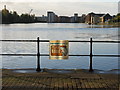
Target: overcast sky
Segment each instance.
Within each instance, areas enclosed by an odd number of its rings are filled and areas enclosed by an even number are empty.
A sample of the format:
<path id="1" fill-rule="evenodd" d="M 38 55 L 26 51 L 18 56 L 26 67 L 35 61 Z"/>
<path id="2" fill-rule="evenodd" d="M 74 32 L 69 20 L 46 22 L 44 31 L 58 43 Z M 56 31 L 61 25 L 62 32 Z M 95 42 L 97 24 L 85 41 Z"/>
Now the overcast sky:
<path id="1" fill-rule="evenodd" d="M 0 0 L 2 2 L 67 2 L 65 1 L 70 2 L 119 2 L 120 0 Z"/>
<path id="2" fill-rule="evenodd" d="M 34 10 L 30 13 L 37 15 L 37 16 L 46 15 L 47 11 L 53 11 L 58 15 L 67 15 L 71 16 L 75 13 L 76 13 L 80 14 L 78 15 L 87 14 L 91 12 L 100 13 L 111 13 L 109 14 L 113 15 L 118 13 L 118 0 L 84 0 L 84 3 L 83 0 L 55 0 L 29 0 L 29 2 L 26 1 L 26 2 L 22 2 L 22 0 L 18 1 L 20 0 L 2 0 L 2 2 L 0 2 L 0 10 L 5 6 L 3 5 L 7 5 L 7 9 L 12 11 L 14 10 L 18 12 L 18 14 L 24 13 L 28 13 L 32 8 Z M 7 2 L 8 1 L 10 2 Z"/>

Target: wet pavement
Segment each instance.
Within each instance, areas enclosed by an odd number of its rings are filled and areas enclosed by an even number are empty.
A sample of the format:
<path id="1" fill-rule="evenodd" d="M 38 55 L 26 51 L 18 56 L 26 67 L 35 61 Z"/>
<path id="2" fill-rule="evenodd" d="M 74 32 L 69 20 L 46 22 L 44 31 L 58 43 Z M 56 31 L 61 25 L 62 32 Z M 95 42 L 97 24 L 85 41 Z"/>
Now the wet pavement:
<path id="1" fill-rule="evenodd" d="M 80 89 L 85 90 L 118 90 L 119 87 L 118 74 L 116 74 L 116 71 L 118 70 L 112 70 L 106 73 L 101 70 L 94 70 L 94 72 L 89 72 L 89 70 L 82 69 L 80 70 L 71 70 L 53 69 L 42 69 L 42 72 L 37 72 L 36 69 L 3 69 L 2 72 L 2 90 L 82 90 Z"/>
<path id="2" fill-rule="evenodd" d="M 40 73 L 41 72 L 57 73 L 60 74 L 75 73 L 73 72 L 77 71 L 73 69 L 69 70 L 71 69 L 66 70 L 68 69 L 41 69 Z M 105 70 L 99 70 L 95 69 L 92 73 L 103 74 L 120 74 L 120 70 L 115 69 L 113 70 L 103 71 Z M 36 73 L 37 72 L 36 69 L 15 69 L 17 70 L 13 70 L 13 72 L 20 73 Z M 89 70 L 85 69 L 83 69 L 84 72 L 88 72 L 89 74 Z"/>

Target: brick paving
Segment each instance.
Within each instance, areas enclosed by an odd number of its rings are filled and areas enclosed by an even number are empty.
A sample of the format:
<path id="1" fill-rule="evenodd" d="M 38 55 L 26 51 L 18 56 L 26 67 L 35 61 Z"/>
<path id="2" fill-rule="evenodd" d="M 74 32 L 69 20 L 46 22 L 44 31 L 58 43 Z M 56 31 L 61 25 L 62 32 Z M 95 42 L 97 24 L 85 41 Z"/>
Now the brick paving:
<path id="1" fill-rule="evenodd" d="M 71 73 L 57 73 L 49 72 L 53 70 L 45 70 L 42 72 L 24 73 L 20 73 L 14 72 L 14 70 L 7 69 L 5 70 L 6 69 L 2 70 L 2 90 L 119 90 L 118 87 L 119 89 L 118 75 L 116 74 L 101 74 L 85 72 L 85 70 L 73 70 L 73 72 Z"/>

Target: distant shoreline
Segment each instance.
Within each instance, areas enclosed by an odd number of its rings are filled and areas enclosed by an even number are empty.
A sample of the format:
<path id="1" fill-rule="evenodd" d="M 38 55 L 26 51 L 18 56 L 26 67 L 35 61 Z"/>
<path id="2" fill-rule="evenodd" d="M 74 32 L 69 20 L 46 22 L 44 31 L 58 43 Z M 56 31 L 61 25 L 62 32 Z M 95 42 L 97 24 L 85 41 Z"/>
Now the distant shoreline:
<path id="1" fill-rule="evenodd" d="M 120 27 L 120 23 L 101 23 L 96 25 L 105 25 L 113 27 Z"/>
<path id="2" fill-rule="evenodd" d="M 104 23 L 94 24 L 90 25 L 86 23 L 54 23 L 40 22 L 31 22 L 27 23 L 0 23 L 2 25 L 6 24 L 4 25 L 14 24 L 31 24 L 40 23 L 53 24 L 84 24 L 88 25 L 88 28 L 118 28 L 120 27 L 120 23 L 117 23 L 113 24 L 115 23 L 110 24 Z M 96 27 L 97 25 L 100 25 L 100 27 Z M 92 26 L 93 26 L 94 27 L 92 27 Z M 96 25 L 96 26 L 95 26 L 95 25 Z"/>

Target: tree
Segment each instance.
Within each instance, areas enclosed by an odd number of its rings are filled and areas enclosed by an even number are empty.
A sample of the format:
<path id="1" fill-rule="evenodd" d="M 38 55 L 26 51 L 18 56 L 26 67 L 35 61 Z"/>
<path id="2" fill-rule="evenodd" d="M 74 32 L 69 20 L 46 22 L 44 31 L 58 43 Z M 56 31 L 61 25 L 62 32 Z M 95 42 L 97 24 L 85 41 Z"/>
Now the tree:
<path id="1" fill-rule="evenodd" d="M 10 15 L 9 11 L 7 9 L 3 9 L 2 12 L 2 22 L 5 23 L 10 23 L 9 17 Z"/>
<path id="2" fill-rule="evenodd" d="M 110 21 L 110 23 L 113 22 L 120 22 L 120 13 L 117 14 L 117 15 L 113 17 Z"/>
<path id="3" fill-rule="evenodd" d="M 15 12 L 14 10 L 12 15 L 13 21 L 11 22 L 15 23 L 19 22 L 19 16 L 16 11 Z"/>

